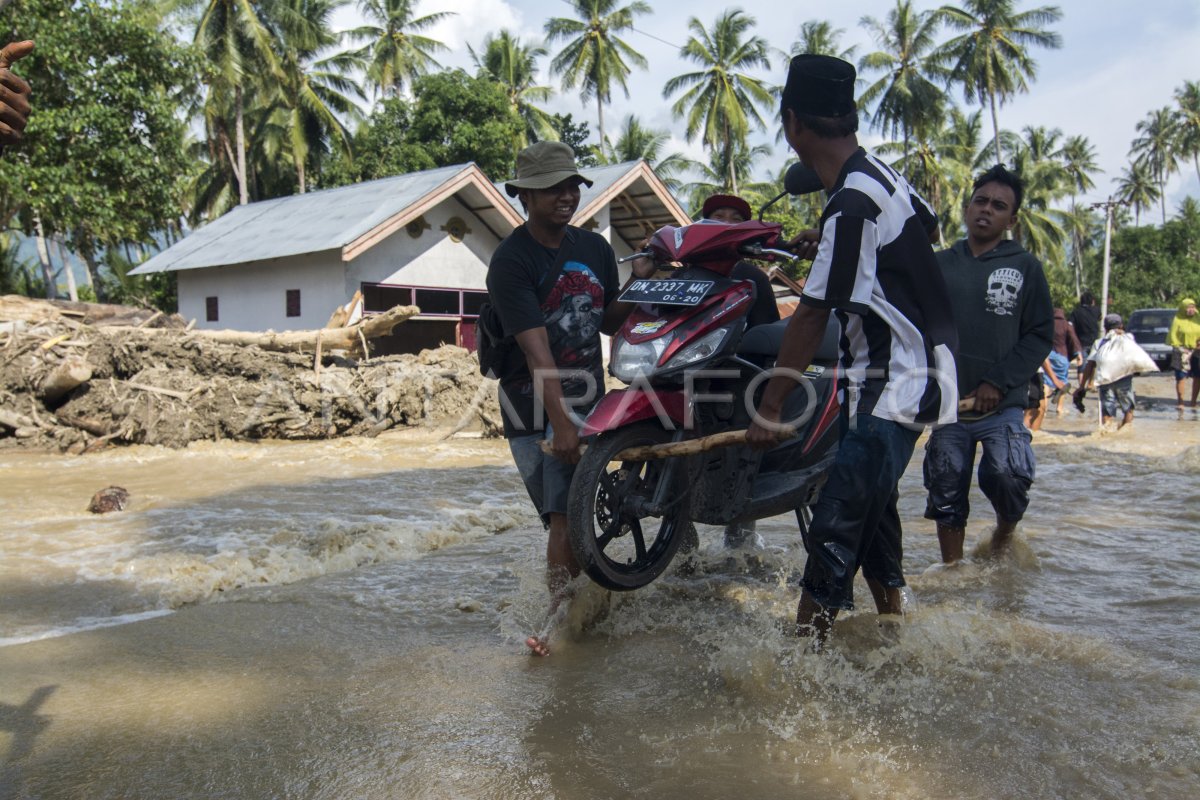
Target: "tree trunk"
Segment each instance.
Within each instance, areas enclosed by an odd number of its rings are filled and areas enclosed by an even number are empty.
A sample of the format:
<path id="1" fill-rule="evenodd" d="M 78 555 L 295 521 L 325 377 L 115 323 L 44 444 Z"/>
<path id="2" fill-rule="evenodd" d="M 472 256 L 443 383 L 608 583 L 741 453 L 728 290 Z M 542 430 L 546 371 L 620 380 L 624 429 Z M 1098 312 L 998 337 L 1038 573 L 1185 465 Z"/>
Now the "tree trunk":
<path id="1" fill-rule="evenodd" d="M 298 179 L 298 186 L 299 194 L 304 194 L 306 191 L 306 177 L 303 159 L 298 157 L 295 159 Z"/>
<path id="2" fill-rule="evenodd" d="M 237 86 L 235 90 L 236 120 L 237 174 L 239 181 L 239 204 L 248 204 L 248 195 L 246 165 L 246 146 L 244 132 L 243 98 L 241 87 Z"/>
<path id="3" fill-rule="evenodd" d="M 1165 202 L 1165 175 L 1160 171 L 1159 190 L 1160 188 L 1160 205 L 1162 218 L 1162 222 L 1165 226 L 1166 221 Z"/>
<path id="4" fill-rule="evenodd" d="M 60 240 L 55 242 L 67 281 L 68 291 L 68 295 L 71 301 L 75 302 L 79 302 L 78 292 L 74 272 L 64 245 Z"/>
<path id="5" fill-rule="evenodd" d="M 598 131 L 601 154 L 603 154 L 604 138 L 603 104 L 602 99 L 598 91 L 597 96 L 598 122 Z"/>
<path id="6" fill-rule="evenodd" d="M 996 97 L 994 92 L 989 92 L 994 138 L 994 143 L 997 156 L 997 164 L 1004 164 L 1004 159 L 1001 145 L 1000 132 L 998 125 L 998 114 Z"/>
<path id="7" fill-rule="evenodd" d="M 39 213 L 35 211 L 34 215 L 36 248 L 41 266 L 45 283 L 45 291 L 47 299 L 54 299 L 58 298 L 53 266 L 45 238 L 44 230 Z"/>
<path id="8" fill-rule="evenodd" d="M 315 330 L 258 333 L 229 330 L 192 330 L 182 335 L 242 346 L 256 346 L 264 350 L 283 352 L 316 352 L 318 344 L 325 350 L 341 349 L 367 356 L 362 350 L 363 340 L 389 335 L 395 327 L 421 311 L 417 306 L 395 306 L 385 312 L 365 318 L 350 326 Z M 140 328 L 148 335 L 179 336 L 181 332 L 171 329 Z"/>

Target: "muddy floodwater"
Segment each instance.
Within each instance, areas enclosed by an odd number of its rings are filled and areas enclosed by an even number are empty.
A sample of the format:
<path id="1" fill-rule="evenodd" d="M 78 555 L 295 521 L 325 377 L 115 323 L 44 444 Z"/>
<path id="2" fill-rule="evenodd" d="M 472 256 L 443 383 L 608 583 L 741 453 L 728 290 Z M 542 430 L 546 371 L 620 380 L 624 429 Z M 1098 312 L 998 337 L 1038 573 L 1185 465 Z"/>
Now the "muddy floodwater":
<path id="1" fill-rule="evenodd" d="M 700 566 L 690 574 L 669 574 L 643 590 L 617 595 L 584 585 L 549 659 L 530 659 L 521 643 L 541 614 L 543 535 L 502 442 L 409 435 L 303 443 L 199 443 L 185 450 L 125 448 L 83 456 L 0 453 L 0 798 L 562 798 L 1192 798 L 1200 794 L 1200 418 L 1160 401 L 1140 411 L 1132 430 L 1099 436 L 1093 418 L 1051 416 L 1034 442 L 1039 463 L 1031 506 L 1011 556 L 994 561 L 976 555 L 955 570 L 936 569 L 937 540 L 923 513 L 919 449 L 901 485 L 909 591 L 903 624 L 884 627 L 864 608 L 839 620 L 827 652 L 814 655 L 786 634 L 804 558 L 793 519 L 779 516 L 760 525 L 767 548 L 750 556 L 725 553 L 718 529 L 702 528 Z M 96 517 L 85 510 L 93 492 L 115 483 L 131 493 L 126 511 Z M 975 489 L 968 549 L 987 542 L 991 508 Z M 1165 379 L 1138 382 L 1165 395 Z"/>

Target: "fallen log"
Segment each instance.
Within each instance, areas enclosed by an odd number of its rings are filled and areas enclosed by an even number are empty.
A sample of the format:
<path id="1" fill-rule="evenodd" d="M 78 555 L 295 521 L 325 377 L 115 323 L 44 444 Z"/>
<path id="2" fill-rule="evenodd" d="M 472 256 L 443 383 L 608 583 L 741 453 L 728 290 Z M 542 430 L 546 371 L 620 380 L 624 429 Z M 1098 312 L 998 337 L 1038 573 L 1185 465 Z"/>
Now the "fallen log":
<path id="1" fill-rule="evenodd" d="M 168 334 L 203 339 L 216 342 L 244 346 L 256 346 L 264 350 L 279 352 L 316 352 L 318 340 L 325 350 L 345 350 L 358 353 L 366 340 L 389 335 L 396 326 L 421 312 L 417 306 L 396 306 L 386 311 L 363 319 L 353 325 L 337 328 L 325 328 L 314 330 L 259 333 L 229 330 L 214 330 L 194 329 L 182 332 L 175 330 L 149 328 L 137 330 L 139 334 L 148 335 Z"/>
<path id="2" fill-rule="evenodd" d="M 45 404 L 52 404 L 79 386 L 91 379 L 93 372 L 92 366 L 82 356 L 70 356 L 55 366 L 40 383 L 37 393 Z"/>
<path id="3" fill-rule="evenodd" d="M 98 437 L 108 437 L 116 434 L 109 427 L 103 423 L 93 419 L 82 417 L 75 417 L 60 413 L 55 416 L 59 422 L 67 426 L 72 427 Z"/>

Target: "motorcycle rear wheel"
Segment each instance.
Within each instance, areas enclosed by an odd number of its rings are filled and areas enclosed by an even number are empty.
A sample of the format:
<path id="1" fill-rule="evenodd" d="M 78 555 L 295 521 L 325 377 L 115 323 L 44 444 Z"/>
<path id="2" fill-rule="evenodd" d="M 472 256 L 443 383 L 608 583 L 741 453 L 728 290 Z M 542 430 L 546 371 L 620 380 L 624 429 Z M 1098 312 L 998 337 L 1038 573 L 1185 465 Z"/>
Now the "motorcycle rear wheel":
<path id="1" fill-rule="evenodd" d="M 588 447 L 576 468 L 568 501 L 568 516 L 571 548 L 579 565 L 597 584 L 614 591 L 629 591 L 648 585 L 666 569 L 690 531 L 687 474 L 684 464 L 677 465 L 661 516 L 650 516 L 638 507 L 650 501 L 664 475 L 668 460 L 614 461 L 614 457 L 625 448 L 669 442 L 673 436 L 654 422 L 648 422 L 601 434 Z"/>

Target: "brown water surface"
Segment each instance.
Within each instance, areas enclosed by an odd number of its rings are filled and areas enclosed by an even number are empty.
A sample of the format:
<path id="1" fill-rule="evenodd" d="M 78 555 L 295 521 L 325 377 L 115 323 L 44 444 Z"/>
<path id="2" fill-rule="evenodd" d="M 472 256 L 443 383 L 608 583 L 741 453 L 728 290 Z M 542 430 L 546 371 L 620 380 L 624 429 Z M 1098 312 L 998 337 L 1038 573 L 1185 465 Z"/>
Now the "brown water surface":
<path id="1" fill-rule="evenodd" d="M 718 530 L 703 528 L 701 568 L 619 596 L 585 585 L 549 660 L 530 660 L 519 643 L 542 613 L 541 532 L 502 442 L 437 442 L 420 434 L 311 443 L 201 445 L 182 451 L 127 448 L 81 458 L 0 453 L 0 798 L 726 798 L 1182 798 L 1195 796 L 1200 773 L 1200 419 L 1160 403 L 1139 412 L 1133 430 L 1100 436 L 1089 418 L 1052 416 L 1034 442 L 1039 461 L 1032 503 L 1012 556 L 995 562 L 978 555 L 954 570 L 937 569 L 933 526 L 924 520 L 919 449 L 901 485 L 910 590 L 903 624 L 883 629 L 866 610 L 844 617 L 827 652 L 814 656 L 785 634 L 804 557 L 791 518 L 762 523 L 767 549 L 748 558 L 721 551 Z M 112 483 L 131 491 L 130 509 L 100 518 L 84 511 L 91 493 Z M 989 506 L 976 489 L 968 546 L 987 545 Z"/>

